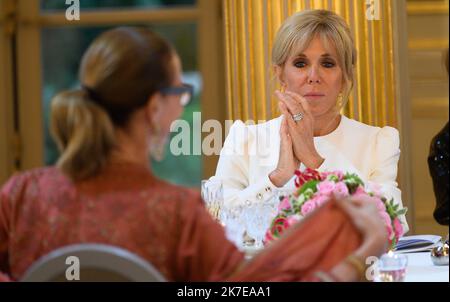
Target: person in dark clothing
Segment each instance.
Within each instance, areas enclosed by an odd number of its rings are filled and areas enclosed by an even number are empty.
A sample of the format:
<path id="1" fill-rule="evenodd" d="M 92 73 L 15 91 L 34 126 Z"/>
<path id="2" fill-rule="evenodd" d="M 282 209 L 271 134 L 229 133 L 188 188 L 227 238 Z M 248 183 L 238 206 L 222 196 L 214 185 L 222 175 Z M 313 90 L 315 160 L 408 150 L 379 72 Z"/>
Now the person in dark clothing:
<path id="1" fill-rule="evenodd" d="M 431 141 L 430 150 L 428 158 L 428 163 L 429 169 L 433 182 L 433 187 L 436 200 L 436 206 L 433 215 L 437 222 L 442 225 L 449 225 L 449 125 L 448 122 L 441 130 Z M 447 74 L 448 72 L 448 50 L 447 48 L 446 58 L 446 62 Z"/>
<path id="2" fill-rule="evenodd" d="M 434 137 L 431 143 L 429 156 L 428 157 L 428 164 L 433 183 L 433 187 L 436 199 L 436 206 L 433 215 L 437 222 L 442 225 L 449 225 L 449 124 L 447 122 L 443 129 Z"/>

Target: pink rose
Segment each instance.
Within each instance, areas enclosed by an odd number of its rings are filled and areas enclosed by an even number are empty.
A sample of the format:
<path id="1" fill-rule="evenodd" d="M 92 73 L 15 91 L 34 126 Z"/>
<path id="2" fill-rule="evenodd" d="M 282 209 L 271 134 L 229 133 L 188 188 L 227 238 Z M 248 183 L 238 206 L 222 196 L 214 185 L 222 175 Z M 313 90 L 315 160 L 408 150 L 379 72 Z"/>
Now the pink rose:
<path id="1" fill-rule="evenodd" d="M 315 197 L 310 200 L 312 201 L 317 205 L 315 206 L 320 207 L 324 204 L 330 199 L 329 196 L 325 195 L 316 195 L 318 196 L 313 196 Z"/>
<path id="2" fill-rule="evenodd" d="M 330 195 L 333 191 L 335 187 L 335 183 L 331 181 L 324 181 L 320 183 L 317 186 L 318 191 L 320 195 Z"/>
<path id="3" fill-rule="evenodd" d="M 395 235 L 397 239 L 401 238 L 402 237 L 404 232 L 403 227 L 399 219 L 397 218 L 396 217 L 393 221 L 393 223 Z"/>
<path id="4" fill-rule="evenodd" d="M 272 236 L 272 234 L 270 230 L 268 230 L 265 235 L 264 241 L 263 242 L 265 245 L 274 240 L 276 239 Z"/>
<path id="5" fill-rule="evenodd" d="M 377 208 L 380 212 L 384 212 L 386 211 L 386 207 L 384 203 L 381 199 L 377 197 L 372 197 L 374 198 L 370 198 L 376 203 Z"/>
<path id="6" fill-rule="evenodd" d="M 292 215 L 288 217 L 286 221 L 288 225 L 288 227 L 292 226 L 293 225 L 301 220 L 301 217 L 297 215 Z"/>
<path id="7" fill-rule="evenodd" d="M 327 172 L 323 172 L 324 179 L 326 179 L 329 175 L 333 175 L 337 177 L 339 181 L 342 181 L 344 177 L 344 173 L 341 171 L 337 170 L 335 171 Z"/>
<path id="8" fill-rule="evenodd" d="M 392 240 L 394 236 L 394 232 L 393 232 L 391 219 L 388 213 L 384 211 L 381 211 L 380 214 L 383 221 L 386 227 L 387 232 L 389 241 L 390 240 Z"/>
<path id="9" fill-rule="evenodd" d="M 311 180 L 322 180 L 322 176 L 321 173 L 313 169 L 307 168 L 302 172 L 300 170 L 296 170 L 295 173 L 296 177 L 294 182 L 296 187 L 299 188 L 305 183 Z"/>
<path id="10" fill-rule="evenodd" d="M 355 191 L 352 196 L 357 197 L 365 197 L 369 196 L 366 192 L 362 186 L 358 186 L 356 190 Z"/>
<path id="11" fill-rule="evenodd" d="M 353 196 L 359 199 L 369 202 L 374 202 L 379 212 L 386 212 L 386 208 L 384 203 L 380 198 L 375 196 L 371 196 L 366 193 L 362 187 L 358 187 L 356 191 L 352 196 Z"/>
<path id="12" fill-rule="evenodd" d="M 280 235 L 285 229 L 289 227 L 288 222 L 287 224 L 286 217 L 284 216 L 278 216 L 274 221 L 272 227 L 272 233 L 276 235 Z"/>
<path id="13" fill-rule="evenodd" d="M 278 211 L 289 210 L 291 209 L 291 206 L 290 201 L 288 196 L 284 197 L 283 199 L 278 206 Z"/>
<path id="14" fill-rule="evenodd" d="M 289 227 L 287 220 L 285 216 L 278 216 L 273 221 L 271 226 L 266 232 L 264 240 L 264 244 L 266 244 L 279 238 L 284 231 Z"/>
<path id="15" fill-rule="evenodd" d="M 321 179 L 327 179 L 328 177 L 328 176 L 333 174 L 333 172 L 325 171 L 323 172 L 321 172 Z"/>
<path id="16" fill-rule="evenodd" d="M 335 197 L 339 199 L 344 198 L 348 196 L 349 196 L 349 192 L 347 187 L 345 183 L 341 182 L 339 182 L 335 184 L 334 193 Z"/>
<path id="17" fill-rule="evenodd" d="M 338 177 L 339 181 L 342 181 L 344 178 L 344 173 L 341 171 L 335 171 L 334 174 Z"/>
<path id="18" fill-rule="evenodd" d="M 341 171 L 337 170 L 338 171 L 329 171 L 321 172 L 321 179 L 326 179 L 331 175 L 336 176 L 340 182 L 343 179 L 344 175 L 345 174 Z"/>
<path id="19" fill-rule="evenodd" d="M 314 211 L 317 206 L 314 200 L 310 200 L 306 202 L 305 202 L 301 208 L 301 212 L 303 216 L 305 216 L 309 213 L 313 211 Z"/>

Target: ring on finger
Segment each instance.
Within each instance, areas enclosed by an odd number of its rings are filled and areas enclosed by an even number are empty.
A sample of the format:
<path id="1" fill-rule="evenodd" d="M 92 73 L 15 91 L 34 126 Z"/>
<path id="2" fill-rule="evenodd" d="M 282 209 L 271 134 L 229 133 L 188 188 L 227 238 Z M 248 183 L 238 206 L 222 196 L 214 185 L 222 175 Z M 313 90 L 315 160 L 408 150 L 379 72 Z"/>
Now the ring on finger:
<path id="1" fill-rule="evenodd" d="M 304 118 L 304 114 L 300 112 L 301 113 L 299 113 L 292 115 L 293 120 L 296 122 L 300 121 Z"/>

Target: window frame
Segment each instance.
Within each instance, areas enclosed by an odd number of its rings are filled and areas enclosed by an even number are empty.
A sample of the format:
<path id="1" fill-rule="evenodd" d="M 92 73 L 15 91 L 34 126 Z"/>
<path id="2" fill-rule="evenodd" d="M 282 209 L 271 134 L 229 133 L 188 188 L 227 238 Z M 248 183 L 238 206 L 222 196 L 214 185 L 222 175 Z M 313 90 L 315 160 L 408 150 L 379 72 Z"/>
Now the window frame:
<path id="1" fill-rule="evenodd" d="M 12 20 L 13 8 L 13 2 L 10 0 L 0 2 L 0 90 L 0 143 L 0 176 L 0 185 L 15 171 L 15 160 L 17 156 L 19 146 L 15 144 L 16 133 L 14 123 L 14 115 L 13 70 L 13 66 L 12 41 L 11 36 L 14 25 Z"/>
<path id="2" fill-rule="evenodd" d="M 201 98 L 202 114 L 202 120 L 213 118 L 223 121 L 225 117 L 225 99 L 223 49 L 221 10 L 221 0 L 198 0 L 196 5 L 192 7 L 180 6 L 180 8 L 164 8 L 158 9 L 152 8 L 112 10 L 105 9 L 82 11 L 79 21 L 68 21 L 65 17 L 65 11 L 49 11 L 41 10 L 39 1 L 19 0 L 7 0 L 12 1 L 17 5 L 18 25 L 15 33 L 17 38 L 17 68 L 18 124 L 22 148 L 20 156 L 20 169 L 25 170 L 44 165 L 44 136 L 42 98 L 42 90 L 41 35 L 42 27 L 91 26 L 110 26 L 126 24 L 146 23 L 159 24 L 169 23 L 188 22 L 197 24 L 198 38 L 198 52 L 199 70 L 202 75 L 203 87 Z M 210 177 L 214 172 L 218 157 L 210 157 L 202 156 L 203 166 L 202 177 Z"/>

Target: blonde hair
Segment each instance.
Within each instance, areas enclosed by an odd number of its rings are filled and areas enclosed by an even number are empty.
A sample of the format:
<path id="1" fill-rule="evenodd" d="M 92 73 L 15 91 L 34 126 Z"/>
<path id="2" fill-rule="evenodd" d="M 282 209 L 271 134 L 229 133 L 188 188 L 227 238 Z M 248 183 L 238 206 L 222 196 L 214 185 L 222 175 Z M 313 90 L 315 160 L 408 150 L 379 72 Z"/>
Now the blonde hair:
<path id="1" fill-rule="evenodd" d="M 89 177 L 97 172 L 105 163 L 107 155 L 115 145 L 114 127 L 106 111 L 94 103 L 90 101 L 88 94 L 83 90 L 63 92 L 54 97 L 52 103 L 51 128 L 52 134 L 59 148 L 62 153 L 58 160 L 57 165 L 60 169 L 72 178 L 78 180 Z"/>
<path id="2" fill-rule="evenodd" d="M 133 27 L 122 27 L 105 32 L 94 41 L 83 56 L 79 72 L 79 78 L 82 88 L 60 93 L 53 98 L 51 106 L 51 133 L 59 148 L 61 153 L 56 165 L 73 180 L 81 180 L 97 174 L 105 164 L 116 143 L 114 127 L 125 127 L 131 114 L 138 109 L 146 105 L 151 95 L 164 88 L 170 86 L 173 77 L 170 65 L 175 50 L 163 39 L 148 29 Z"/>
<path id="3" fill-rule="evenodd" d="M 347 100 L 354 83 L 354 66 L 356 62 L 356 51 L 350 30 L 344 19 L 333 12 L 326 10 L 306 10 L 294 14 L 285 20 L 275 36 L 272 52 L 272 63 L 282 67 L 286 62 L 288 58 L 293 51 L 297 51 L 300 53 L 305 50 L 313 39 L 318 35 L 326 47 L 329 47 L 330 41 L 335 48 L 338 58 L 338 63 L 343 71 L 345 86 L 343 94 L 344 102 Z"/>

